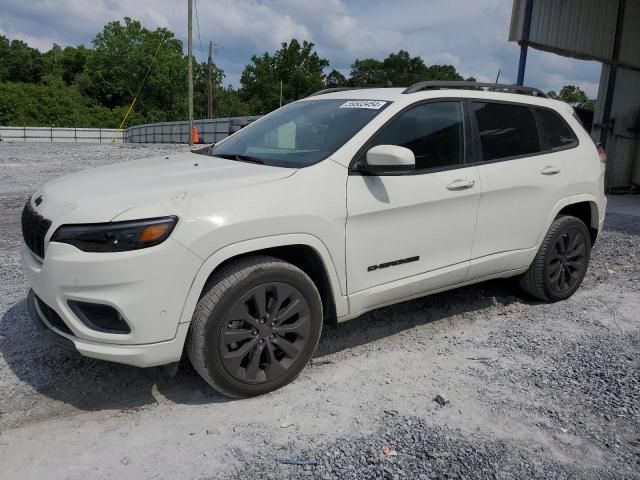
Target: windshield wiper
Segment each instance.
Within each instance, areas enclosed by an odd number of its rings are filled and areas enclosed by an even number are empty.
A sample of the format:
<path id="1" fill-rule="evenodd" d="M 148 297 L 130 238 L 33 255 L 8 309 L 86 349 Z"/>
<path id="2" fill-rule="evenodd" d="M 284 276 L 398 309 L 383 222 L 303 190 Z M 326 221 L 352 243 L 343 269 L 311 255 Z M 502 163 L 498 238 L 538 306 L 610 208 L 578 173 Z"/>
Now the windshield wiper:
<path id="1" fill-rule="evenodd" d="M 239 161 L 260 164 L 264 164 L 264 161 L 256 157 L 240 154 L 218 154 L 212 153 L 213 155 L 221 158 Z"/>

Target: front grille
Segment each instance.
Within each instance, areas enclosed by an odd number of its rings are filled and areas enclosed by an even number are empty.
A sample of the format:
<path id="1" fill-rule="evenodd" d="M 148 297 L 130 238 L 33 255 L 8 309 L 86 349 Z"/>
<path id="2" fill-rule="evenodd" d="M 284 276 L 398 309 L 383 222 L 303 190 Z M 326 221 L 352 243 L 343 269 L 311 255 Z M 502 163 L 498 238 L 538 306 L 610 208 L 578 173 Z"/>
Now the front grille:
<path id="1" fill-rule="evenodd" d="M 46 234 L 51 225 L 51 221 L 46 219 L 34 210 L 29 200 L 22 211 L 22 231 L 25 242 L 31 251 L 40 257 L 44 259 L 44 242 Z"/>
<path id="2" fill-rule="evenodd" d="M 69 328 L 58 314 L 51 308 L 47 305 L 37 296 L 35 296 L 36 301 L 40 310 L 45 318 L 51 326 L 69 335 L 73 335 L 72 331 Z"/>

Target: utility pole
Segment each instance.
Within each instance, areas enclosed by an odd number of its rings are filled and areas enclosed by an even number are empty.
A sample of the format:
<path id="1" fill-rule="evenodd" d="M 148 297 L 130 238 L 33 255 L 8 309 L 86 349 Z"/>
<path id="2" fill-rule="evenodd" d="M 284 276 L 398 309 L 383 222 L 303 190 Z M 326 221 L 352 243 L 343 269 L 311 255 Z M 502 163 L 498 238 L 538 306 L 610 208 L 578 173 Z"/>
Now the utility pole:
<path id="1" fill-rule="evenodd" d="M 283 87 L 283 83 L 281 79 L 280 81 L 280 107 L 282 107 Z"/>
<path id="2" fill-rule="evenodd" d="M 193 146 L 193 76 L 192 53 L 192 10 L 193 0 L 188 0 L 188 97 L 189 129 L 188 135 L 189 139 L 189 145 Z"/>
<path id="3" fill-rule="evenodd" d="M 213 66 L 212 57 L 213 43 L 211 40 L 209 45 L 208 66 L 208 118 L 213 118 L 213 82 L 212 78 L 213 74 Z"/>

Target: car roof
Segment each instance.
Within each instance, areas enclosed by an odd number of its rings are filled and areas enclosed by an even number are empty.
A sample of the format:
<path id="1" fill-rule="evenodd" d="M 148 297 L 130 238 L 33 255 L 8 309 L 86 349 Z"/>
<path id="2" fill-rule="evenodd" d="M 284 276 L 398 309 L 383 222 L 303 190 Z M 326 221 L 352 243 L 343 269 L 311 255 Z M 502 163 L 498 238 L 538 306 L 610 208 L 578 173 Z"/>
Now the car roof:
<path id="1" fill-rule="evenodd" d="M 313 99 L 349 99 L 358 100 L 362 99 L 373 100 L 382 100 L 393 101 L 398 100 L 401 96 L 404 88 L 353 88 L 351 89 L 347 89 L 335 91 L 327 91 L 327 93 L 319 92 L 308 98 Z"/>
<path id="2" fill-rule="evenodd" d="M 356 88 L 336 91 L 319 92 L 303 100 L 327 100 L 331 99 L 358 100 L 380 100 L 409 105 L 421 100 L 441 98 L 462 98 L 501 101 L 541 106 L 562 111 L 569 114 L 573 112 L 572 108 L 564 102 L 545 97 L 514 93 L 458 88 L 445 88 L 419 91 L 412 93 L 403 93 L 406 88 Z"/>

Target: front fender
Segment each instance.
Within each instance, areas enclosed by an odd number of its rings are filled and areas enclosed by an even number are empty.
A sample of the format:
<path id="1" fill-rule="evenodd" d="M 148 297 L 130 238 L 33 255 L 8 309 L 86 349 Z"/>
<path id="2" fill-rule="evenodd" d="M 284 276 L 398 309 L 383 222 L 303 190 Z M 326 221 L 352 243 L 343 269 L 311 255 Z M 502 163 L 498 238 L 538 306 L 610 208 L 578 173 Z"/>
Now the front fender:
<path id="1" fill-rule="evenodd" d="M 244 241 L 221 248 L 209 256 L 204 262 L 197 273 L 192 283 L 184 305 L 180 319 L 180 323 L 186 323 L 190 322 L 201 294 L 206 282 L 214 270 L 225 261 L 241 255 L 269 248 L 291 245 L 305 245 L 314 249 L 321 256 L 332 290 L 335 303 L 337 318 L 348 315 L 348 306 L 346 297 L 342 290 L 334 260 L 326 246 L 319 238 L 308 234 L 296 233 L 262 237 Z"/>

